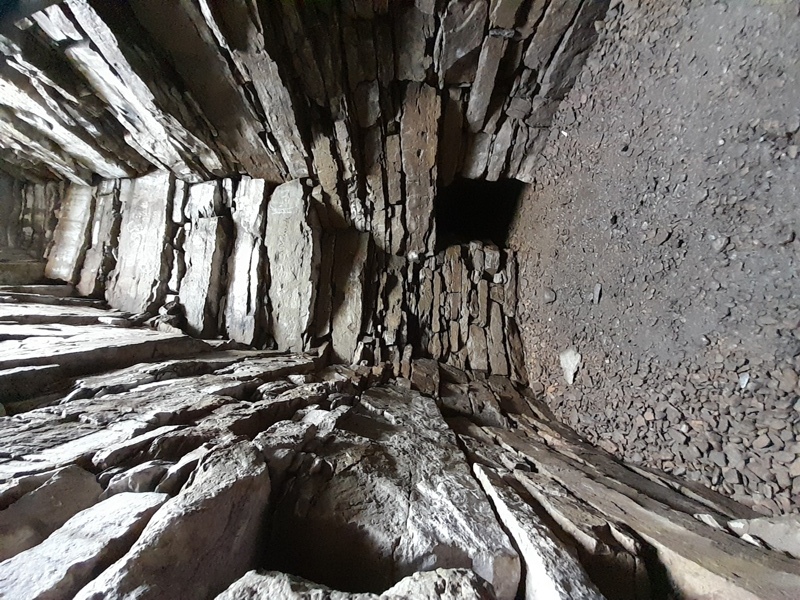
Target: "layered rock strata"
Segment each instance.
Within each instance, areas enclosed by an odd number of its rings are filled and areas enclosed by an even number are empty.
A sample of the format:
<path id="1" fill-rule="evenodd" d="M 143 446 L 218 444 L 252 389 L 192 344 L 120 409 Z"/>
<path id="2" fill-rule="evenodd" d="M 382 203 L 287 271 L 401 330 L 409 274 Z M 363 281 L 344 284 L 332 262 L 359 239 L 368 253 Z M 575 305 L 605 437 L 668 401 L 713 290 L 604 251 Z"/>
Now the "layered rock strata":
<path id="1" fill-rule="evenodd" d="M 146 598 L 305 598 L 318 595 L 334 598 L 653 598 L 671 594 L 694 598 L 722 593 L 731 598 L 795 598 L 800 587 L 800 565 L 774 548 L 785 548 L 787 524 L 777 533 L 749 510 L 706 489 L 621 463 L 558 423 L 530 391 L 507 377 L 463 370 L 431 360 L 412 360 L 397 373 L 389 362 L 370 367 L 327 364 L 327 352 L 291 353 L 239 349 L 230 342 L 205 343 L 175 334 L 161 348 L 192 352 L 169 359 L 121 353 L 114 364 L 85 360 L 83 374 L 76 374 L 71 355 L 54 353 L 42 361 L 60 369 L 52 391 L 42 396 L 14 387 L 14 379 L 0 379 L 0 393 L 24 395 L 27 401 L 6 403 L 15 416 L 0 418 L 0 535 L 21 539 L 19 532 L 30 532 L 24 545 L 3 545 L 4 559 L 0 564 L 0 594 L 9 597 Z M 73 325 L 72 347 L 87 357 L 92 350 L 92 331 L 100 330 L 107 338 L 153 334 L 147 330 L 87 322 Z M 37 331 L 52 346 L 43 325 L 15 324 L 20 336 Z M 51 294 L 48 303 L 67 312 L 72 298 Z M 7 341 L 0 343 L 4 364 L 17 349 Z"/>
<path id="2" fill-rule="evenodd" d="M 603 17 L 609 0 L 535 0 L 418 0 L 411 2 L 282 3 L 234 1 L 223 4 L 185 1 L 169 4 L 140 0 L 113 7 L 99 0 L 65 0 L 10 25 L 0 46 L 0 108 L 3 124 L 0 133 L 0 164 L 12 175 L 35 182 L 55 178 L 92 186 L 96 177 L 112 179 L 140 176 L 156 168 L 189 183 L 242 174 L 277 184 L 308 177 L 318 183 L 323 224 L 372 232 L 380 249 L 391 254 L 431 253 L 436 245 L 431 209 L 436 190 L 459 174 L 471 178 L 533 180 L 533 160 L 547 136 L 541 134 L 572 83 L 596 35 L 595 23 Z"/>

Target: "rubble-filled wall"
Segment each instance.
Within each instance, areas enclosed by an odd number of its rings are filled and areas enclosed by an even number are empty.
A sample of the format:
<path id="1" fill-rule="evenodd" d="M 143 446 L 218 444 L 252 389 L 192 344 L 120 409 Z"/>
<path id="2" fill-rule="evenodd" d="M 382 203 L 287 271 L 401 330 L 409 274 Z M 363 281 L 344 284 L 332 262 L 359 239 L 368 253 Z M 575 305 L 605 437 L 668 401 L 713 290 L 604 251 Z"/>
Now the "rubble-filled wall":
<path id="1" fill-rule="evenodd" d="M 432 205 L 437 189 L 459 174 L 469 178 L 515 178 L 531 182 L 533 161 L 555 108 L 571 85 L 595 36 L 595 22 L 604 15 L 609 0 L 456 0 L 296 2 L 182 0 L 168 3 L 141 0 L 111 4 L 102 0 L 65 0 L 16 23 L 0 44 L 0 161 L 4 169 L 33 181 L 57 177 L 88 186 L 95 176 L 111 179 L 136 177 L 157 167 L 189 183 L 239 174 L 277 184 L 310 176 L 316 183 L 321 225 L 373 232 L 377 247 L 391 254 L 431 254 L 435 246 Z"/>

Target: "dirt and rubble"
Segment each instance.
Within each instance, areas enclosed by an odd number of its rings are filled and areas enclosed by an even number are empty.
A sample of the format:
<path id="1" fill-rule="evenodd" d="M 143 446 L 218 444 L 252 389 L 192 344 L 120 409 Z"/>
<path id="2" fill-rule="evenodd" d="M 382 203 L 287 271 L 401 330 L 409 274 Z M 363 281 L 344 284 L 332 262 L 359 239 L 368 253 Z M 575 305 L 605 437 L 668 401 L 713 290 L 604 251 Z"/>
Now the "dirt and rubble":
<path id="1" fill-rule="evenodd" d="M 537 183 L 527 191 L 509 240 L 520 260 L 519 316 L 530 378 L 563 420 L 603 448 L 618 456 L 705 484 L 765 513 L 795 512 L 800 506 L 800 387 L 800 285 L 797 277 L 800 227 L 800 61 L 800 2 L 675 2 L 637 1 L 613 2 L 597 42 L 573 90 L 561 106 L 538 166 Z M 566 385 L 559 355 L 572 347 L 582 356 L 573 386 Z"/>

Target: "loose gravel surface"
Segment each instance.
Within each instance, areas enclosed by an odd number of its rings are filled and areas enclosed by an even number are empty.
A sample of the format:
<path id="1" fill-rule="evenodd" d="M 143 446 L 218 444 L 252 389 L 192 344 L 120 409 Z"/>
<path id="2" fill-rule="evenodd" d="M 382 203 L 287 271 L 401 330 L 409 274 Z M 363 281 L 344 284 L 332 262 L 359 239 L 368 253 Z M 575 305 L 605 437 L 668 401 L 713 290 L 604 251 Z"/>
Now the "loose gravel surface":
<path id="1" fill-rule="evenodd" d="M 800 507 L 800 271 L 800 2 L 793 0 L 689 1 L 633 0 L 614 3 L 576 85 L 561 106 L 540 163 L 538 181 L 527 190 L 509 239 L 520 258 L 520 320 L 531 381 L 544 393 L 561 417 L 598 445 L 634 463 L 648 465 L 708 485 L 765 513 L 796 512 Z M 572 347 L 582 356 L 573 385 L 567 385 L 558 356 Z"/>

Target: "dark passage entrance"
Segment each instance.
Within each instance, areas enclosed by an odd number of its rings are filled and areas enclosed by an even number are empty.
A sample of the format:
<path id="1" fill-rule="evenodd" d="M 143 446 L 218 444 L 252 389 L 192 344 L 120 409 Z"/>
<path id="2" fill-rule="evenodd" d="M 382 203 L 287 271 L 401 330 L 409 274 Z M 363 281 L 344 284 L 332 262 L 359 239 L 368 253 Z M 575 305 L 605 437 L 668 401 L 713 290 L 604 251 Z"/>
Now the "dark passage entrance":
<path id="1" fill-rule="evenodd" d="M 517 180 L 509 179 L 495 182 L 458 178 L 451 185 L 441 188 L 434 202 L 438 251 L 448 246 L 477 240 L 482 241 L 490 241 L 502 248 L 506 245 L 510 226 L 516 213 L 525 184 Z"/>

